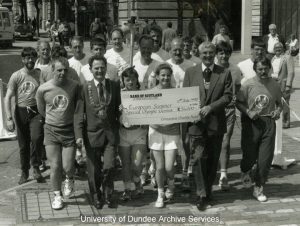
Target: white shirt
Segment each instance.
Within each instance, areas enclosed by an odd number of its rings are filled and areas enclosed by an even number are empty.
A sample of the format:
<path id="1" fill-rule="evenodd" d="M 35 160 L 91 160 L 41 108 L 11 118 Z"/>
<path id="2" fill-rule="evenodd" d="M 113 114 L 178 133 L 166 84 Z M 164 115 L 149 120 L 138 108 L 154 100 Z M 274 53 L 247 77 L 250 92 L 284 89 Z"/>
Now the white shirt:
<path id="1" fill-rule="evenodd" d="M 273 61 L 272 59 L 272 64 L 273 72 L 271 76 L 274 78 L 278 78 L 278 76 L 280 68 L 281 57 L 274 56 Z"/>
<path id="2" fill-rule="evenodd" d="M 155 60 L 160 62 L 164 62 L 170 58 L 170 57 L 169 53 L 164 50 L 160 48 L 159 51 L 155 52 L 154 51 L 151 55 L 151 58 Z M 140 59 L 141 58 L 141 54 L 139 50 L 135 55 L 133 59 L 133 61 L 136 61 Z"/>
<path id="3" fill-rule="evenodd" d="M 104 56 L 107 60 L 108 63 L 113 65 L 117 67 L 118 71 L 118 75 L 121 76 L 121 74 L 125 68 L 129 67 L 130 61 L 130 49 L 124 47 L 122 51 L 121 52 L 117 52 L 112 48 L 108 50 L 107 51 Z"/>
<path id="4" fill-rule="evenodd" d="M 251 58 L 249 58 L 239 63 L 238 64 L 237 66 L 239 67 L 242 73 L 242 77 L 243 77 L 241 81 L 241 85 L 242 84 L 247 80 L 256 76 L 256 74 L 253 68 L 254 63 Z"/>
<path id="5" fill-rule="evenodd" d="M 51 69 L 52 65 L 51 66 L 51 62 L 50 60 L 48 64 L 40 64 L 40 60 L 38 58 L 37 60 L 34 67 L 35 68 L 42 70 L 47 70 Z"/>
<path id="6" fill-rule="evenodd" d="M 85 56 L 83 59 L 79 60 L 75 59 L 75 57 L 73 57 L 68 60 L 69 64 L 69 66 L 75 70 L 78 76 L 80 76 L 81 70 L 82 67 L 87 64 L 88 58 Z"/>
<path id="7" fill-rule="evenodd" d="M 170 59 L 165 62 L 169 63 L 172 67 L 174 79 L 172 76 L 171 83 L 172 87 L 178 88 L 182 88 L 183 87 L 183 83 L 185 72 L 187 69 L 196 65 L 195 63 L 189 60 L 184 59 L 184 60 L 181 64 L 177 64 L 173 63 L 172 59 Z"/>
<path id="8" fill-rule="evenodd" d="M 274 38 L 271 34 L 267 35 L 269 36 L 268 43 L 268 52 L 270 53 L 274 53 L 274 45 L 279 42 L 278 36 L 276 34 Z"/>
<path id="9" fill-rule="evenodd" d="M 207 67 L 208 68 L 209 68 L 212 73 L 214 66 L 214 64 L 213 64 L 208 67 L 206 66 L 202 63 L 202 72 L 203 74 Z M 208 90 L 210 86 L 210 80 L 208 81 L 207 82 L 203 76 L 204 86 L 206 90 Z"/>
<path id="10" fill-rule="evenodd" d="M 155 60 L 154 60 L 148 65 L 143 65 L 141 62 L 141 60 L 137 60 L 133 62 L 133 64 L 135 67 L 134 69 L 136 70 L 139 76 L 138 80 L 140 84 L 140 88 L 141 90 L 150 89 L 156 86 L 156 78 L 155 71 L 156 67 L 161 63 Z"/>

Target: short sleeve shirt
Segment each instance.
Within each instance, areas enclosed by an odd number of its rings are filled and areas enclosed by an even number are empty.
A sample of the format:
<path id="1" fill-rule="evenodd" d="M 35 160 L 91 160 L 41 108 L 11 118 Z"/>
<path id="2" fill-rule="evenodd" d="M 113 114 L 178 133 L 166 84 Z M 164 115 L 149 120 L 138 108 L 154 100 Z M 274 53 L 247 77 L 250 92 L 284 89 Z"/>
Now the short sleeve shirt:
<path id="1" fill-rule="evenodd" d="M 152 62 L 148 65 L 143 65 L 140 60 L 138 60 L 132 63 L 135 67 L 135 71 L 136 70 L 139 76 L 138 80 L 140 84 L 140 89 L 143 90 L 152 88 L 156 86 L 156 78 L 155 71 L 156 67 L 161 63 L 153 59 Z"/>
<path id="2" fill-rule="evenodd" d="M 251 111 L 257 112 L 261 116 L 269 116 L 271 112 L 275 110 L 276 106 L 276 102 L 280 102 L 282 96 L 280 88 L 277 82 L 272 79 L 273 78 L 266 79 L 260 82 L 257 77 L 248 79 L 242 86 L 237 96 L 237 100 L 243 104 L 247 108 Z"/>
<path id="3" fill-rule="evenodd" d="M 40 84 L 40 70 L 33 70 L 30 75 L 26 72 L 24 68 L 21 69 L 13 73 L 8 83 L 8 88 L 12 90 L 16 97 L 16 104 L 20 107 L 35 106 L 36 104 L 36 100 L 35 98 L 36 92 Z"/>
<path id="4" fill-rule="evenodd" d="M 185 73 L 187 69 L 196 65 L 195 63 L 189 60 L 185 60 L 180 64 L 176 64 L 172 62 L 172 59 L 167 60 L 167 62 L 172 66 L 173 74 L 174 77 L 172 78 L 171 83 L 172 87 L 180 88 L 183 87 L 183 82 Z"/>
<path id="5" fill-rule="evenodd" d="M 69 62 L 69 66 L 75 70 L 77 74 L 78 78 L 80 75 L 81 69 L 84 65 L 88 63 L 88 60 L 86 56 L 83 58 L 84 59 L 78 60 L 73 57 L 68 60 Z"/>
<path id="6" fill-rule="evenodd" d="M 117 52 L 112 48 L 108 50 L 107 51 L 104 56 L 107 60 L 108 63 L 113 65 L 117 67 L 118 71 L 118 75 L 120 76 L 124 69 L 128 67 L 130 62 L 130 51 L 128 48 L 124 48 L 123 51 L 119 52 Z"/>
<path id="7" fill-rule="evenodd" d="M 56 126 L 60 127 L 73 124 L 73 117 L 75 110 L 76 106 L 75 106 L 78 96 L 80 93 L 80 88 L 78 83 L 72 80 L 68 79 L 64 86 L 57 86 L 53 83 L 53 79 L 41 85 L 37 91 L 36 98 L 44 102 L 46 106 L 45 113 L 46 111 L 45 121 L 47 124 Z"/>

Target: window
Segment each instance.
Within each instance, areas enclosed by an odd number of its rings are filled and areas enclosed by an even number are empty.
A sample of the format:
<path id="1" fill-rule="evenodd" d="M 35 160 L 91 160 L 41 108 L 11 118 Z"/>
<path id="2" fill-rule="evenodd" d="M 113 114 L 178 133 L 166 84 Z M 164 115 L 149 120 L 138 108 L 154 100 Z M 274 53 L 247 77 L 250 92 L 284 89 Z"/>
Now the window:
<path id="1" fill-rule="evenodd" d="M 7 27 L 11 26 L 10 21 L 9 13 L 7 12 L 3 12 L 2 15 L 3 24 L 6 28 Z"/>

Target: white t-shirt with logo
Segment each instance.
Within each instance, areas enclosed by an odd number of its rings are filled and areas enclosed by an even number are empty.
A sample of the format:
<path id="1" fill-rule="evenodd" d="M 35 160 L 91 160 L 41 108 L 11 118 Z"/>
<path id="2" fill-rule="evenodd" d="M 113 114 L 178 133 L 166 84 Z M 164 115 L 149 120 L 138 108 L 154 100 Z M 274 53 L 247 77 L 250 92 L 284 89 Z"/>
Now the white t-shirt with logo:
<path id="1" fill-rule="evenodd" d="M 35 106 L 36 104 L 36 100 L 35 98 L 36 92 L 40 84 L 40 70 L 33 70 L 30 75 L 26 72 L 24 68 L 21 69 L 13 73 L 9 80 L 8 84 L 8 88 L 14 92 L 16 99 L 16 104 L 20 107 Z"/>
<path id="2" fill-rule="evenodd" d="M 172 59 L 170 59 L 165 62 L 169 63 L 172 66 L 173 74 L 174 77 L 172 78 L 171 83 L 172 87 L 178 88 L 182 88 L 183 86 L 183 82 L 186 70 L 191 67 L 195 66 L 196 64 L 193 62 L 189 60 L 185 60 L 180 64 L 176 64 L 172 62 Z"/>

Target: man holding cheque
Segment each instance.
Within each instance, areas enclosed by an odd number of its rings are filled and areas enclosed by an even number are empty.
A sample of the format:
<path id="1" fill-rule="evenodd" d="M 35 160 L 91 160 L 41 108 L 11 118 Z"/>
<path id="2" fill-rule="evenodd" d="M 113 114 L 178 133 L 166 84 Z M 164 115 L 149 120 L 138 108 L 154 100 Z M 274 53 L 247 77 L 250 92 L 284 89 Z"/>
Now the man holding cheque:
<path id="1" fill-rule="evenodd" d="M 225 106 L 231 102 L 232 96 L 232 80 L 230 72 L 226 69 L 215 64 L 214 65 L 215 51 L 215 46 L 209 42 L 204 42 L 199 46 L 200 56 L 202 63 L 188 69 L 186 72 L 183 83 L 183 87 L 199 86 L 201 107 L 200 110 L 200 121 L 189 123 L 188 128 L 188 133 L 191 156 L 190 163 L 193 167 L 193 172 L 195 177 L 197 200 L 197 208 L 202 211 L 206 209 L 211 200 L 212 186 L 215 179 L 222 144 L 223 136 L 226 131 Z"/>

